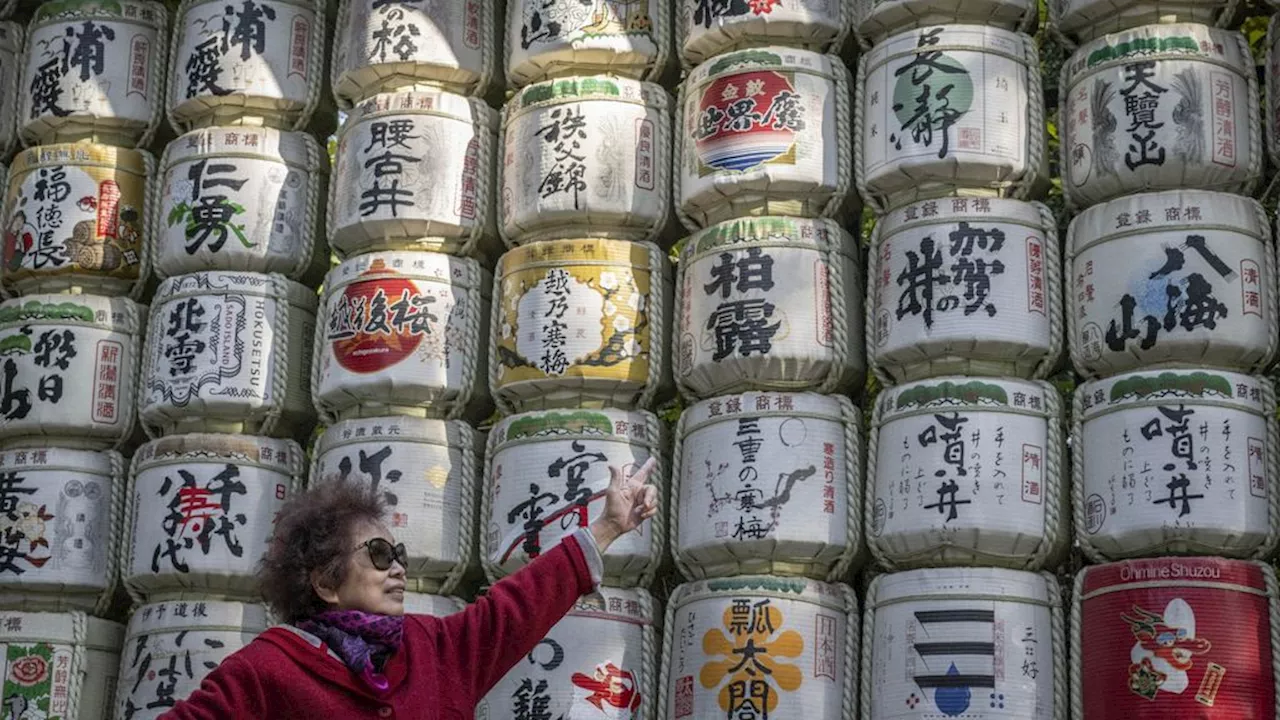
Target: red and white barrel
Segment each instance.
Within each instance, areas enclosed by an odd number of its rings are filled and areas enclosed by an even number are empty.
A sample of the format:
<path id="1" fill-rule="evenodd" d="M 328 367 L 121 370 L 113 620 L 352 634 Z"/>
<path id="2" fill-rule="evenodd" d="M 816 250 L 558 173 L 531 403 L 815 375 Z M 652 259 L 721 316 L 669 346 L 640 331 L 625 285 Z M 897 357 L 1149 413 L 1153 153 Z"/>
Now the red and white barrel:
<path id="1" fill-rule="evenodd" d="M 1077 720 L 1165 720 L 1175 718 L 1274 718 L 1280 677 L 1277 660 L 1280 655 L 1280 619 L 1275 571 L 1263 563 L 1208 557 L 1137 559 L 1086 568 L 1076 576 L 1072 614 L 1071 663 L 1072 719 Z"/>
<path id="2" fill-rule="evenodd" d="M 1105 35 L 1081 46 L 1062 67 L 1060 84 L 1063 99 L 1060 110 L 1062 184 L 1069 206 L 1082 208 L 1132 193 L 1170 189 L 1206 189 L 1249 194 L 1261 177 L 1263 154 L 1258 85 L 1248 44 L 1242 34 L 1194 24 L 1156 24 Z"/>
<path id="3" fill-rule="evenodd" d="M 586 2 L 579 0 L 511 0 L 507 4 L 506 40 L 503 44 L 507 84 L 514 89 L 549 78 L 580 74 L 608 74 L 641 80 L 656 79 L 665 72 L 673 56 L 670 0 L 605 0 Z"/>
<path id="4" fill-rule="evenodd" d="M 313 290 L 275 274 L 210 271 L 172 277 L 160 283 L 152 302 L 143 379 L 139 385 L 140 411 L 145 431 L 153 435 L 189 432 L 222 432 L 306 438 L 316 418 L 307 382 L 310 373 L 317 298 Z"/>
<path id="5" fill-rule="evenodd" d="M 1024 33 L 1035 33 L 1038 19 L 1037 3 L 1026 0 L 853 0 L 853 26 L 865 49 L 885 40 L 894 33 L 909 29 L 951 24 L 981 24 Z"/>
<path id="6" fill-rule="evenodd" d="M 674 190 L 679 217 L 691 231 L 743 216 L 778 215 L 805 217 L 841 217 L 849 208 L 853 179 L 851 114 L 849 104 L 849 71 L 839 57 L 803 50 L 773 46 L 718 55 L 691 71 L 680 87 L 678 109 L 683 122 L 676 130 Z"/>
<path id="7" fill-rule="evenodd" d="M 384 522 L 397 541 L 405 544 L 407 552 L 406 576 L 410 591 L 452 593 L 475 558 L 477 499 L 482 438 L 464 422 L 397 416 L 340 421 L 326 429 L 316 443 L 310 477 L 312 488 L 322 483 L 343 481 L 363 484 L 380 495 L 386 507 Z"/>
<path id="8" fill-rule="evenodd" d="M 485 483 L 481 501 L 482 563 L 491 582 L 512 573 L 602 515 L 612 467 L 629 476 L 652 457 L 658 462 L 649 482 L 661 491 L 667 487 L 663 429 L 655 415 L 640 411 L 567 409 L 523 413 L 504 417 L 490 431 L 486 448 Z M 649 585 L 663 558 L 664 517 L 661 513 L 613 543 L 603 556 L 605 583 L 617 586 Z"/>
<path id="9" fill-rule="evenodd" d="M 146 214 L 155 173 L 155 161 L 148 152 L 88 143 L 69 143 L 34 147 L 20 152 L 9 167 L 3 214 L 4 249 L 0 277 L 7 292 L 20 293 L 79 291 L 138 297 L 142 292 L 151 268 L 145 245 Z"/>
<path id="10" fill-rule="evenodd" d="M 0 447 L 54 446 L 90 449 L 117 448 L 135 438 L 137 414 L 139 370 L 142 361 L 143 319 L 146 308 L 125 298 L 90 295 L 49 295 L 27 295 L 0 304 Z"/>
<path id="11" fill-rule="evenodd" d="M 328 170 L 327 154 L 310 134 L 265 128 L 229 127 L 194 130 L 169 143 L 162 158 L 158 190 L 151 211 L 149 238 L 156 271 L 161 278 L 206 270 L 278 272 L 294 280 L 318 280 L 330 263 L 321 220 Z"/>
<path id="12" fill-rule="evenodd" d="M 833 220 L 780 217 L 760 217 L 726 221 L 694 234 L 685 242 L 678 265 L 677 324 L 673 341 L 676 356 L 675 381 L 685 397 L 704 398 L 747 390 L 813 390 L 823 393 L 846 391 L 861 384 L 865 370 L 862 349 L 863 274 L 856 241 Z"/>
<path id="13" fill-rule="evenodd" d="M 457 597 L 411 592 L 405 592 L 403 604 L 405 614 L 419 614 L 437 617 L 445 617 L 460 612 L 465 609 L 467 604 Z"/>
<path id="14" fill-rule="evenodd" d="M 344 109 L 370 96 L 417 84 L 438 84 L 454 92 L 478 96 L 485 95 L 496 72 L 503 5 L 495 0 L 465 0 L 422 4 L 414 0 L 342 0 L 339 5 L 330 70 L 334 97 Z"/>
<path id="15" fill-rule="evenodd" d="M 872 234 L 868 276 L 871 283 L 866 322 L 868 361 L 883 383 L 902 382 L 948 374 L 1042 378 L 1053 372 L 1061 358 L 1063 345 L 1063 311 L 1061 297 L 1061 258 L 1055 219 L 1045 205 L 1001 198 L 960 197 L 921 201 L 896 209 L 879 219 Z"/>
<path id="16" fill-rule="evenodd" d="M 580 598 L 563 619 L 478 702 L 475 717 L 495 720 L 526 717 L 528 708 L 536 708 L 547 717 L 574 720 L 601 717 L 619 720 L 641 720 L 652 717 L 657 676 L 658 637 L 654 628 L 655 614 L 652 597 L 643 589 L 630 590 L 602 587 Z"/>
<path id="17" fill-rule="evenodd" d="M 121 575 L 131 596 L 139 603 L 188 592 L 212 597 L 250 599 L 258 596 L 257 568 L 268 546 L 276 515 L 291 495 L 301 490 L 304 471 L 302 450 L 294 441 L 230 434 L 191 434 L 166 437 L 143 444 L 132 459 L 128 495 L 127 541 L 122 549 Z"/>
<path id="18" fill-rule="evenodd" d="M 304 130 L 321 101 L 326 49 L 325 3 L 321 0 L 259 0 L 230 7 L 219 0 L 183 0 L 177 11 L 170 50 L 168 115 L 171 125 L 179 132 L 201 127 L 241 125 L 273 127 L 286 130 Z"/>
<path id="19" fill-rule="evenodd" d="M 116 689 L 115 684 L 125 637 L 125 626 L 78 612 L 26 612 L 6 610 L 0 612 L 0 653 L 3 658 L 4 704 L 7 717 L 19 720 L 46 718 L 89 720 L 106 720 L 111 717 L 108 707 Z"/>
<path id="20" fill-rule="evenodd" d="M 1232 0 L 1054 0 L 1047 3 L 1050 27 L 1068 37 L 1088 41 L 1105 34 L 1118 32 L 1145 25 L 1180 23 L 1195 23 L 1228 27 L 1237 20 L 1238 4 Z"/>
<path id="21" fill-rule="evenodd" d="M 261 605 L 192 597 L 143 605 L 135 609 L 130 617 L 119 665 L 118 685 L 115 689 L 114 717 L 136 720 L 156 720 L 194 692 L 206 676 L 228 657 L 245 646 L 271 625 L 266 608 Z"/>
<path id="22" fill-rule="evenodd" d="M 861 555 L 862 515 L 861 412 L 844 396 L 803 393 L 749 392 L 704 400 L 685 409 L 677 425 L 672 489 L 671 542 L 675 563 L 685 577 L 694 579 L 756 573 L 840 579 Z"/>
<path id="23" fill-rule="evenodd" d="M 609 76 L 582 76 L 551 80 L 524 87 L 505 105 L 502 115 L 503 155 L 500 166 L 500 230 L 508 245 L 574 236 L 663 242 L 672 230 L 671 185 L 672 126 L 668 93 L 657 84 Z"/>
<path id="24" fill-rule="evenodd" d="M 0 465 L 10 505 L 0 517 L 5 550 L 0 556 L 0 607 L 30 610 L 78 610 L 105 615 L 113 599 L 118 581 L 118 550 L 124 511 L 125 483 L 123 458 L 116 452 L 97 452 L 59 448 L 26 448 L 0 452 Z"/>
<path id="25" fill-rule="evenodd" d="M 497 113 L 481 99 L 454 94 L 439 89 L 416 86 L 410 90 L 373 95 L 357 104 L 348 114 L 338 137 L 335 175 L 330 191 L 326 222 L 331 247 L 342 258 L 379 250 L 419 250 L 465 255 L 498 253 L 494 224 L 493 199 Z"/>
<path id="26" fill-rule="evenodd" d="M 1276 547 L 1280 521 L 1280 495 L 1272 485 L 1280 475 L 1280 431 L 1277 426 L 1275 396 L 1269 378 L 1214 370 L 1171 370 L 1133 372 L 1081 384 L 1076 390 L 1073 415 L 1073 501 L 1078 544 L 1092 561 L 1172 554 L 1209 554 L 1236 557 L 1269 557 Z"/>
<path id="27" fill-rule="evenodd" d="M 839 52 L 850 28 L 850 17 L 854 10 L 850 2 L 831 2 L 827 0 L 800 0 L 784 3 L 779 0 L 765 0 L 761 2 L 709 2 L 702 0 L 677 0 L 674 4 L 677 14 L 677 36 L 682 61 L 686 68 L 691 68 L 716 55 L 732 51 L 764 46 L 790 46 L 818 52 Z"/>
<path id="28" fill-rule="evenodd" d="M 506 413 L 561 407 L 611 407 L 630 409 L 649 407 L 670 384 L 668 329 L 670 321 L 671 269 L 666 253 L 652 243 L 592 238 L 541 241 L 513 248 L 500 258 L 495 273 L 495 292 L 489 339 L 489 385 L 498 407 Z"/>
<path id="29" fill-rule="evenodd" d="M 957 195 L 1026 198 L 1048 181 L 1042 85 L 1039 58 L 1034 40 L 1026 34 L 982 25 L 959 24 L 924 27 L 893 34 L 861 57 L 859 61 L 855 126 L 859 193 L 878 213 L 924 199 Z"/>
<path id="30" fill-rule="evenodd" d="M 676 720 L 687 718 L 852 718 L 856 716 L 858 645 L 858 611 L 855 593 L 848 586 L 798 578 L 744 576 L 691 582 L 677 587 L 668 603 L 664 625 L 660 717 Z"/>
<path id="31" fill-rule="evenodd" d="M 951 377 L 910 383 L 885 390 L 878 397 L 870 438 L 866 519 L 870 549 L 881 565 L 892 569 L 944 565 L 992 565 L 1034 570 L 1055 564 L 1069 548 L 1070 536 L 1062 406 L 1056 388 L 1045 381 Z"/>
<path id="32" fill-rule="evenodd" d="M 490 281 L 488 274 L 476 261 L 434 253 L 405 251 L 371 253 L 354 257 L 332 269 L 326 277 L 324 305 L 315 339 L 315 366 L 310 385 L 317 409 L 326 422 L 355 417 L 375 417 L 396 414 L 453 419 L 465 416 L 483 420 L 491 410 L 485 380 L 485 343 Z"/>
<path id="33" fill-rule="evenodd" d="M 1065 622 L 1059 585 L 1052 575 L 997 568 L 938 568 L 887 574 L 875 578 L 868 589 L 863 624 L 860 718 L 883 720 L 930 720 L 943 717 L 980 718 L 995 720 L 1059 720 L 1067 716 L 1068 698 Z"/>
<path id="34" fill-rule="evenodd" d="M 1072 361 L 1077 371 L 1085 376 L 1101 376 L 1158 365 L 1203 366 L 1254 372 L 1270 365 L 1277 351 L 1275 252 L 1267 215 L 1258 201 L 1240 195 L 1196 190 L 1175 190 L 1127 196 L 1088 208 L 1073 219 L 1067 236 L 1068 322 Z"/>
<path id="35" fill-rule="evenodd" d="M 31 19 L 17 97 L 5 101 L 17 103 L 18 126 L 24 146 L 89 141 L 124 147 L 146 147 L 150 142 L 162 118 L 168 34 L 168 12 L 162 3 L 149 0 L 123 0 L 107 3 L 96 0 L 74 0 L 39 5 Z M 13 86 L 4 84 L 6 94 Z"/>
<path id="36" fill-rule="evenodd" d="M 0 120 L 0 156 L 8 158 L 18 145 L 19 134 L 16 121 L 9 118 L 16 118 L 20 101 L 21 72 L 23 61 L 24 34 L 23 27 L 16 22 L 5 21 L 0 23 Z"/>

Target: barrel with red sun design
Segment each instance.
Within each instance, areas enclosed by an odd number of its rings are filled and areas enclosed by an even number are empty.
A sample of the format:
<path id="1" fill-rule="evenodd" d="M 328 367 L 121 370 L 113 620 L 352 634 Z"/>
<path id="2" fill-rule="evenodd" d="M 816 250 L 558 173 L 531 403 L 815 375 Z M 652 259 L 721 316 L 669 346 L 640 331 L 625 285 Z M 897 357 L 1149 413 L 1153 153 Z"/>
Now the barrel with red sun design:
<path id="1" fill-rule="evenodd" d="M 327 275 L 321 320 L 315 337 L 316 363 L 311 383 L 317 409 L 326 420 L 398 414 L 447 419 L 487 417 L 490 408 L 485 375 L 485 331 L 488 312 L 489 274 L 474 260 L 434 253 L 403 251 L 362 254 L 337 266 Z"/>
<path id="2" fill-rule="evenodd" d="M 1274 718 L 1276 711 L 1276 648 L 1277 586 L 1273 568 L 1260 563 L 1208 557 L 1131 560 L 1088 568 L 1076 576 L 1072 644 L 1072 713 L 1074 720 L 1230 720 Z"/>

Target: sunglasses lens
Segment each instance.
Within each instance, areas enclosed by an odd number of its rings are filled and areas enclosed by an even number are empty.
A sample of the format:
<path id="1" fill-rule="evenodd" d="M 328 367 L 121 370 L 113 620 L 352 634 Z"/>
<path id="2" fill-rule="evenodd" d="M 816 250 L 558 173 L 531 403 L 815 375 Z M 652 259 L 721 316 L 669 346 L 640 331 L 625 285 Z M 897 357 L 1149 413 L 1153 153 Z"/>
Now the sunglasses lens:
<path id="1" fill-rule="evenodd" d="M 399 562 L 402 567 L 407 568 L 407 555 L 405 545 L 402 543 L 398 543 L 395 547 L 395 560 Z"/>
<path id="2" fill-rule="evenodd" d="M 382 571 L 387 570 L 392 564 L 394 548 L 387 541 L 378 538 L 369 541 L 368 546 L 369 554 L 371 562 L 376 569 Z"/>

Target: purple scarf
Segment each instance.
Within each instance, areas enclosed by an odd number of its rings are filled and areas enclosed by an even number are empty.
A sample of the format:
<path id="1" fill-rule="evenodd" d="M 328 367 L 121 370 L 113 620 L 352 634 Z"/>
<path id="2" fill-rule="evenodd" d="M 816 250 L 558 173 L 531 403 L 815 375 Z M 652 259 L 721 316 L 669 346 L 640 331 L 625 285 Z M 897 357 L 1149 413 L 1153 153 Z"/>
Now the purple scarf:
<path id="1" fill-rule="evenodd" d="M 391 616 L 367 613 L 356 610 L 332 610 L 323 612 L 297 623 L 297 627 L 323 640 L 331 650 L 337 654 L 351 671 L 361 677 L 369 687 L 378 692 L 385 692 L 389 687 L 388 679 L 374 668 L 381 668 L 389 657 L 400 649 L 402 641 L 404 618 L 400 616 Z"/>

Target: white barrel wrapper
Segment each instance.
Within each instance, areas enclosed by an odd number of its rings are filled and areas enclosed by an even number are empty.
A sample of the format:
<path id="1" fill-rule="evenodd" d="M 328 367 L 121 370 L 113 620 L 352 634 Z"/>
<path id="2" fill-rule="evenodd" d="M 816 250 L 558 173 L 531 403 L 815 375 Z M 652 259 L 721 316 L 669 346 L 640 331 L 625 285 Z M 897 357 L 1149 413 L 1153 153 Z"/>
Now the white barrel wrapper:
<path id="1" fill-rule="evenodd" d="M 1231 0 L 1050 0 L 1046 3 L 1049 14 L 1049 26 L 1065 35 L 1084 41 L 1092 40 L 1104 34 L 1118 32 L 1145 25 L 1175 23 L 1195 23 L 1227 27 L 1235 20 L 1240 4 Z"/>
<path id="2" fill-rule="evenodd" d="M 1034 33 L 1037 24 L 1038 14 L 1037 3 L 1030 0 L 853 0 L 853 26 L 865 49 L 884 41 L 889 35 L 906 29 L 949 24 L 984 24 L 1007 30 Z"/>
<path id="3" fill-rule="evenodd" d="M 3 679 L 0 689 L 5 699 L 5 710 L 14 720 L 30 718 L 54 718 L 72 720 L 108 720 L 114 717 L 109 709 L 115 689 L 125 633 L 124 626 L 78 612 L 63 613 L 3 611 L 0 615 L 0 652 L 4 656 Z"/>
<path id="4" fill-rule="evenodd" d="M 845 0 L 759 0 L 752 2 L 745 0 L 675 0 L 676 30 L 682 61 L 686 68 L 691 68 L 718 54 L 754 47 L 774 45 L 797 47 L 818 52 L 838 52 L 848 32 L 854 5 Z"/>
<path id="5" fill-rule="evenodd" d="M 6 21 L 0 23 L 0 149 L 0 155 L 7 158 L 18 145 L 19 133 L 17 125 L 18 106 L 21 101 L 20 90 L 22 79 L 24 36 L 23 27 L 16 22 Z"/>
<path id="6" fill-rule="evenodd" d="M 585 3 L 580 0 L 508 0 L 506 36 L 503 46 L 507 81 L 510 87 L 521 87 L 533 82 L 564 75 L 606 73 L 636 79 L 656 78 L 664 72 L 672 57 L 671 0 L 595 0 Z"/>

